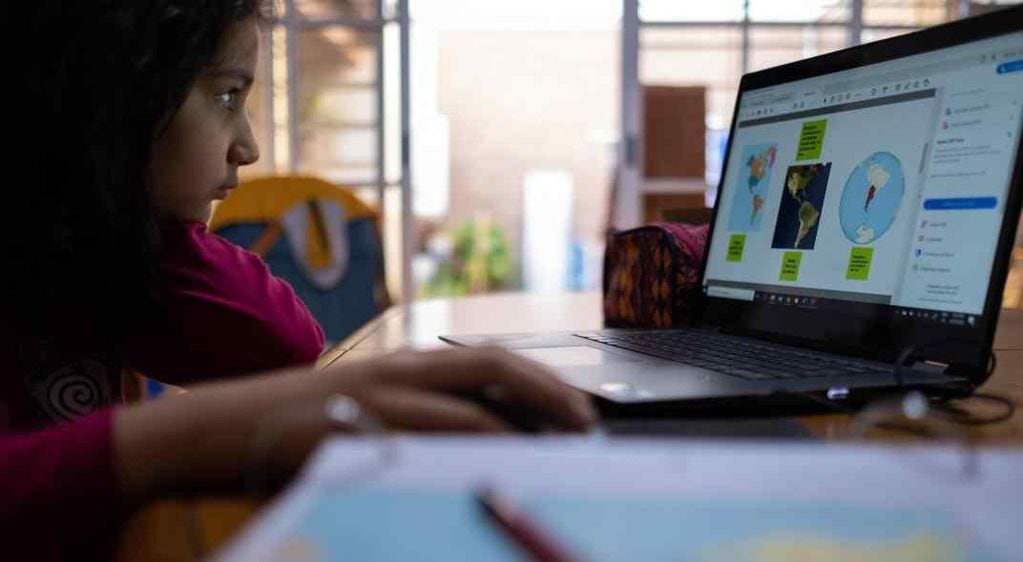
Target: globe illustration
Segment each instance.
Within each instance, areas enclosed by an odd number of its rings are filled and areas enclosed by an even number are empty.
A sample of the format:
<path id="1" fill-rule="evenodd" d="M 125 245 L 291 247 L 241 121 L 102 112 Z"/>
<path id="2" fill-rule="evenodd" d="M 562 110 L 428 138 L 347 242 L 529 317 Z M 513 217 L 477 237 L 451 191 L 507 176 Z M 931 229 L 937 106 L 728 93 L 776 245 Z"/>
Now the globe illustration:
<path id="1" fill-rule="evenodd" d="M 905 192 L 905 183 L 901 163 L 893 154 L 886 152 L 877 152 L 862 161 L 850 174 L 843 189 L 839 211 L 841 227 L 845 236 L 855 244 L 870 244 L 884 235 L 894 222 L 900 208 Z"/>

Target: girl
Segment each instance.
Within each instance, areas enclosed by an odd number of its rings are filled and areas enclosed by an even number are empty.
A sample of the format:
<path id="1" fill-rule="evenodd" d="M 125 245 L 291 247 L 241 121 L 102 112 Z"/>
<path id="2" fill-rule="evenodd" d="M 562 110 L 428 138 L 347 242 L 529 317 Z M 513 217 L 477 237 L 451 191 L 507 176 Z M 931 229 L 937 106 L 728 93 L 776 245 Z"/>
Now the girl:
<path id="1" fill-rule="evenodd" d="M 312 362 L 322 347 L 322 334 L 287 285 L 271 276 L 260 260 L 208 234 L 203 225 L 213 200 L 224 198 L 237 182 L 237 169 L 259 158 L 244 108 L 256 62 L 259 27 L 270 15 L 262 0 L 39 0 L 7 4 L 11 19 L 29 38 L 16 49 L 25 68 L 12 71 L 15 115 L 7 134 L 16 141 L 7 161 L 22 174 L 8 178 L 8 214 L 2 238 L 6 268 L 0 300 L 0 529 L 15 540 L 4 548 L 42 560 L 102 553 L 129 509 L 157 496 L 240 491 L 249 447 L 263 420 L 279 411 L 302 412 L 258 468 L 272 475 L 289 475 L 331 424 L 316 414 L 329 396 L 343 392 L 388 426 L 405 429 L 450 430 L 508 430 L 508 424 L 470 398 L 497 387 L 506 402 L 564 428 L 581 429 L 595 419 L 588 401 L 533 363 L 497 350 L 406 353 L 318 373 L 305 368 L 194 388 L 185 395 L 131 407 L 119 407 L 121 372 L 126 366 L 177 383 Z"/>
<path id="2" fill-rule="evenodd" d="M 23 99 L 16 104 L 34 118 L 22 132 L 18 167 L 35 176 L 12 194 L 19 217 L 32 219 L 4 238 L 11 248 L 4 303 L 11 333 L 1 340 L 12 348 L 0 356 L 0 371 L 10 386 L 3 396 L 11 427 L 24 428 L 70 419 L 119 401 L 124 366 L 173 384 L 314 362 L 323 347 L 321 330 L 287 284 L 273 277 L 260 259 L 205 231 L 212 201 L 224 198 L 237 181 L 238 168 L 256 161 L 259 155 L 243 106 L 257 57 L 257 6 L 243 2 L 80 2 L 54 10 L 24 8 L 30 26 L 38 22 L 39 54 L 27 70 Z M 231 25 L 236 15 L 248 13 L 246 26 Z"/>

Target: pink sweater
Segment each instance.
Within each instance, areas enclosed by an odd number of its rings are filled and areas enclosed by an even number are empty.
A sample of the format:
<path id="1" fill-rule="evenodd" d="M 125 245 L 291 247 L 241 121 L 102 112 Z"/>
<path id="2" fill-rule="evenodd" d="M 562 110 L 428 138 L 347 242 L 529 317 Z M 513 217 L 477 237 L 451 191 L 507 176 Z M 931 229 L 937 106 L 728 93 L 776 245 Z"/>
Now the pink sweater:
<path id="1" fill-rule="evenodd" d="M 4 552 L 18 554 L 21 546 L 33 560 L 80 559 L 90 549 L 100 553 L 119 523 L 117 485 L 112 462 L 111 407 L 121 402 L 121 367 L 98 357 L 48 357 L 43 371 L 29 375 L 20 370 L 15 350 L 0 353 L 0 529 L 14 541 L 4 541 Z M 202 223 L 183 223 L 166 228 L 161 272 L 168 300 L 167 315 L 152 319 L 130 344 L 126 361 L 131 368 L 164 382 L 182 383 L 312 363 L 322 351 L 324 341 L 321 329 L 287 283 L 273 276 L 260 258 L 210 234 Z"/>

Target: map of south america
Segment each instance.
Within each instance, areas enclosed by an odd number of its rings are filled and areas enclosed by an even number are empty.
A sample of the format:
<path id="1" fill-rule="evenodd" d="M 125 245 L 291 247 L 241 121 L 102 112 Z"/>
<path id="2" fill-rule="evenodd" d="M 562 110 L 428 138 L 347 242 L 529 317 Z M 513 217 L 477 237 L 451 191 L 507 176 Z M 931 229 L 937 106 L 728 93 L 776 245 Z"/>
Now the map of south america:
<path id="1" fill-rule="evenodd" d="M 874 198 L 878 190 L 887 185 L 890 175 L 883 166 L 875 162 L 871 164 L 868 173 L 869 180 L 870 184 L 864 207 L 865 212 L 869 211 L 869 207 L 871 202 Z"/>
<path id="2" fill-rule="evenodd" d="M 830 171 L 832 163 L 794 166 L 788 168 L 772 245 L 773 248 L 810 249 L 814 248 Z"/>
<path id="3" fill-rule="evenodd" d="M 871 244 L 887 232 L 897 217 L 905 191 L 905 180 L 901 162 L 894 154 L 887 152 L 876 152 L 865 159 L 852 170 L 843 188 L 839 210 L 839 218 L 843 233 L 850 242 L 860 245 Z"/>

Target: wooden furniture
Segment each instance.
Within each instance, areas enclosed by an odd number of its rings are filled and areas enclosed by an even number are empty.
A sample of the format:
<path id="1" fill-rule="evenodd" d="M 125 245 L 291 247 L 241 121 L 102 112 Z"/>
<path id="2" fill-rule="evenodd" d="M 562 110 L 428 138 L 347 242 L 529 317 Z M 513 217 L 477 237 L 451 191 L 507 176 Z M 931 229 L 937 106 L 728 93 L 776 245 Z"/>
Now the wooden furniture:
<path id="1" fill-rule="evenodd" d="M 675 86 L 645 86 L 643 90 L 644 120 L 643 164 L 640 187 L 642 197 L 643 219 L 645 223 L 668 221 L 678 222 L 678 213 L 706 209 L 705 196 L 707 186 L 705 182 L 706 156 L 706 88 L 702 86 L 679 87 Z"/>
<path id="2" fill-rule="evenodd" d="M 643 177 L 648 178 L 703 178 L 705 173 L 706 147 L 706 88 L 702 86 L 687 87 L 665 86 L 645 86 L 643 90 L 644 108 L 644 154 Z"/>
<path id="3" fill-rule="evenodd" d="M 409 306 L 393 307 L 323 355 L 319 366 L 343 366 L 346 362 L 368 359 L 406 347 L 425 349 L 445 346 L 436 337 L 442 334 L 462 334 L 492 332 L 523 332 L 565 330 L 592 330 L 602 326 L 600 293 L 555 295 L 499 294 L 459 299 L 419 301 Z M 259 509 L 255 502 L 235 499 L 201 499 L 161 502 L 140 513 L 129 524 L 121 539 L 118 560 L 189 561 L 202 559 L 219 547 Z M 1004 395 L 1023 405 L 1023 310 L 1004 309 L 995 343 L 998 366 L 993 376 L 980 390 Z M 825 440 L 842 440 L 851 426 L 852 417 L 838 414 L 821 414 L 781 419 L 803 429 L 805 435 Z M 966 428 L 970 440 L 980 445 L 1023 446 L 1023 412 L 1018 412 L 1008 421 L 995 425 Z M 902 433 L 874 429 L 866 437 L 873 442 L 922 442 L 921 438 Z M 982 409 L 986 405 L 977 403 L 965 407 Z M 675 424 L 691 423 L 684 420 Z"/>
<path id="4" fill-rule="evenodd" d="M 681 222 L 691 224 L 701 224 L 709 222 L 712 209 L 706 206 L 706 184 L 702 178 L 686 180 L 648 180 L 641 186 L 643 190 L 643 219 L 645 224 L 657 222 Z"/>
<path id="5" fill-rule="evenodd" d="M 209 222 L 209 231 L 260 256 L 274 275 L 287 281 L 320 324 L 329 343 L 340 341 L 391 305 L 386 283 L 380 213 L 358 197 L 354 190 L 311 176 L 294 175 L 263 177 L 242 182 L 228 198 L 217 206 Z"/>

